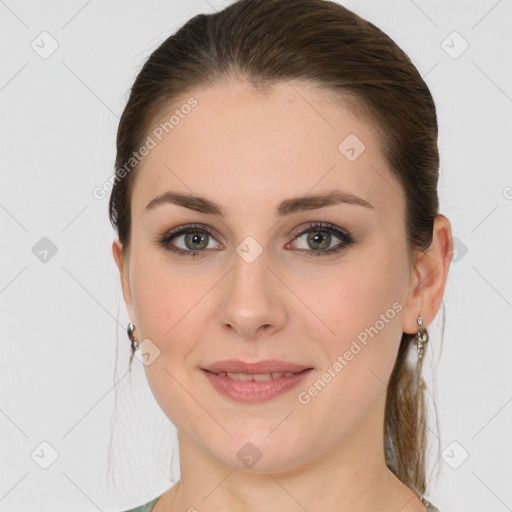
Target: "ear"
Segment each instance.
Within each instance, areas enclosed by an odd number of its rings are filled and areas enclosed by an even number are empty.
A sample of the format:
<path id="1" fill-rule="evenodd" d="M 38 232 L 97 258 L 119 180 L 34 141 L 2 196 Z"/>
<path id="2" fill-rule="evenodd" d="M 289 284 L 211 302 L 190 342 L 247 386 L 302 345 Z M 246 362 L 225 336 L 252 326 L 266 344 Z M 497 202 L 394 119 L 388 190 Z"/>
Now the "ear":
<path id="1" fill-rule="evenodd" d="M 439 310 L 444 293 L 449 267 L 453 253 L 453 245 L 450 221 L 443 215 L 439 215 L 434 219 L 433 238 L 430 248 L 424 253 L 419 251 L 413 270 L 408 294 L 406 299 L 405 312 L 403 319 L 403 332 L 414 335 L 418 330 L 417 317 L 421 314 L 424 328 L 433 321 Z"/>
<path id="2" fill-rule="evenodd" d="M 117 237 L 112 244 L 112 250 L 114 259 L 119 271 L 123 294 L 124 299 L 130 318 L 135 322 L 133 313 L 131 289 L 130 290 L 128 267 L 128 261 L 124 258 L 122 250 L 122 244 Z"/>

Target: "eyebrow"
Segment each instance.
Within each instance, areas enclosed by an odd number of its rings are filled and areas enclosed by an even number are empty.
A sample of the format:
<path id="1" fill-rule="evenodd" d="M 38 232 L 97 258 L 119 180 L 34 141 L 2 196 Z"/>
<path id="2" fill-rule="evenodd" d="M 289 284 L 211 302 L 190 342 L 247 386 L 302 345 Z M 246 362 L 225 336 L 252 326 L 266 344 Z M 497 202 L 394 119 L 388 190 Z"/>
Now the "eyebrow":
<path id="1" fill-rule="evenodd" d="M 339 190 L 332 190 L 326 192 L 287 199 L 281 202 L 276 210 L 277 216 L 282 217 L 298 212 L 319 209 L 324 207 L 342 203 L 361 206 L 375 210 L 374 206 L 365 200 L 353 194 Z M 167 191 L 151 200 L 145 208 L 145 212 L 152 210 L 158 206 L 164 204 L 174 204 L 201 213 L 214 215 L 225 218 L 225 210 L 221 205 L 204 197 L 171 191 Z"/>

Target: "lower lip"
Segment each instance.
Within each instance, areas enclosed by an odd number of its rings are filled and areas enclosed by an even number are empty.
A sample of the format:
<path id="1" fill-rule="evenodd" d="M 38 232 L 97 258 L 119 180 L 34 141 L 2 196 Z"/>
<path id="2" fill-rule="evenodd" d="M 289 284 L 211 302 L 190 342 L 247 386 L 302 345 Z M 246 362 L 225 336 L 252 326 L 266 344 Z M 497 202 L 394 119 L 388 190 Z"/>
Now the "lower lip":
<path id="1" fill-rule="evenodd" d="M 308 369 L 289 377 L 283 377 L 269 381 L 239 381 L 231 379 L 226 376 L 219 376 L 206 370 L 202 370 L 205 375 L 218 392 L 231 399 L 238 402 L 249 403 L 266 401 L 272 399 L 289 391 L 296 387 L 313 369 Z"/>

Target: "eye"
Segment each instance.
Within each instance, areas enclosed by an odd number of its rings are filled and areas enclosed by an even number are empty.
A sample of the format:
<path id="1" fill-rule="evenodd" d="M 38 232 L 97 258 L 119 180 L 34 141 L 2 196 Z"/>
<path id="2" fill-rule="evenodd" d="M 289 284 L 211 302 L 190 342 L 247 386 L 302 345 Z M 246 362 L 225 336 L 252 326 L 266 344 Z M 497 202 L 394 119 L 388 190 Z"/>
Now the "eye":
<path id="1" fill-rule="evenodd" d="M 156 241 L 167 250 L 181 255 L 196 256 L 205 251 L 203 250 L 212 248 L 209 242 L 214 239 L 212 229 L 202 225 L 185 225 L 170 231 Z M 174 242 L 171 243 L 171 240 L 178 240 L 181 239 L 185 247 L 181 248 Z"/>
<path id="2" fill-rule="evenodd" d="M 295 234 L 295 241 L 304 237 L 303 246 L 299 250 L 309 257 L 314 257 L 327 255 L 331 255 L 345 249 L 350 245 L 354 243 L 354 239 L 349 232 L 345 230 L 328 223 L 316 222 L 312 222 L 305 226 L 302 226 L 300 232 Z M 333 247 L 331 245 L 333 237 L 341 242 Z M 313 248 L 311 251 L 309 247 Z"/>

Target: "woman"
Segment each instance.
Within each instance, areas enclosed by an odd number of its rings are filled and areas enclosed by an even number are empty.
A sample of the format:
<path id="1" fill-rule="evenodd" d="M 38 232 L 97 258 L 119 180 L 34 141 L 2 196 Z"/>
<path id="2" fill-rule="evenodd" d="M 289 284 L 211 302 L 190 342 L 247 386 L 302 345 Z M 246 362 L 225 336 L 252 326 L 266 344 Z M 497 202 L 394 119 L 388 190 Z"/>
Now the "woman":
<path id="1" fill-rule="evenodd" d="M 428 339 L 426 328 L 440 310 L 452 252 L 450 220 L 439 213 L 437 190 L 439 163 L 436 110 L 431 94 L 411 61 L 385 33 L 340 5 L 322 0 L 239 0 L 216 14 L 195 16 L 153 52 L 136 79 L 118 129 L 115 181 L 110 200 L 110 217 L 118 235 L 112 246 L 130 319 L 128 333 L 134 352 L 143 362 L 150 387 L 159 405 L 178 430 L 181 479 L 171 489 L 135 511 L 293 510 L 419 512 L 439 510 L 426 500 L 426 427 L 421 370 Z"/>

